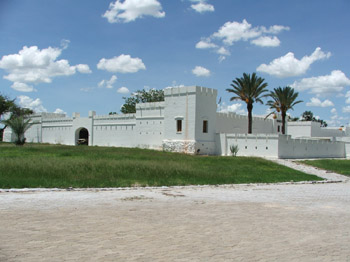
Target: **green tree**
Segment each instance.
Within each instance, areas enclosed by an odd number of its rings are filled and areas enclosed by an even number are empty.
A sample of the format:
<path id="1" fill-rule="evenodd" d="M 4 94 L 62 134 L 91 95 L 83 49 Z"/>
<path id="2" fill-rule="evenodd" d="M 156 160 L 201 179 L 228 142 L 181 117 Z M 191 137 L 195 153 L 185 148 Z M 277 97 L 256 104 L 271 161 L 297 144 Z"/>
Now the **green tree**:
<path id="1" fill-rule="evenodd" d="M 34 113 L 32 110 L 27 108 L 22 108 L 17 105 L 16 106 L 15 99 L 12 100 L 6 96 L 0 94 L 0 124 L 5 114 L 10 114 L 8 118 L 10 119 L 21 116 L 27 116 Z M 2 141 L 4 129 L 7 127 L 7 124 L 3 123 L 4 126 L 0 127 L 0 141 Z"/>
<path id="2" fill-rule="evenodd" d="M 11 100 L 6 96 L 0 94 L 0 120 L 2 119 L 4 114 L 9 113 L 14 106 L 15 105 L 14 100 Z"/>
<path id="3" fill-rule="evenodd" d="M 303 111 L 302 118 L 303 120 L 301 121 L 314 121 L 315 119 L 313 113 L 310 111 L 305 111 L 304 113 Z"/>
<path id="4" fill-rule="evenodd" d="M 17 145 L 22 145 L 25 143 L 25 139 L 24 135 L 27 130 L 29 129 L 32 124 L 30 122 L 31 119 L 27 119 L 23 116 L 18 116 L 20 117 L 15 117 L 5 120 L 2 121 L 5 125 L 10 127 L 15 135 L 15 139 L 14 143 Z"/>
<path id="5" fill-rule="evenodd" d="M 296 100 L 298 96 L 298 92 L 294 92 L 294 89 L 288 86 L 285 87 L 281 88 L 282 87 L 274 88 L 273 92 L 271 90 L 269 95 L 272 100 L 267 101 L 267 105 L 271 107 L 269 108 L 274 110 L 271 114 L 276 113 L 276 111 L 281 113 L 282 119 L 282 134 L 285 134 L 286 114 L 289 109 L 293 110 L 293 107 L 297 104 L 303 102 L 302 100 L 296 101 Z"/>
<path id="6" fill-rule="evenodd" d="M 161 90 L 152 89 L 148 91 L 144 89 L 142 90 L 138 90 L 134 93 L 133 93 L 131 97 L 123 97 L 124 101 L 124 103 L 121 109 L 121 112 L 125 114 L 128 113 L 135 113 L 136 111 L 136 105 L 137 103 L 156 102 L 164 101 L 164 92 L 165 91 Z"/>
<path id="7" fill-rule="evenodd" d="M 247 104 L 248 118 L 248 133 L 251 134 L 252 132 L 252 117 L 253 103 L 257 102 L 263 104 L 262 98 L 268 96 L 264 93 L 268 92 L 267 87 L 268 85 L 263 78 L 259 77 L 254 72 L 252 75 L 244 73 L 243 76 L 232 81 L 231 88 L 226 89 L 226 91 L 235 95 L 235 96 L 231 97 L 229 101 L 239 100 L 243 101 Z"/>
<path id="8" fill-rule="evenodd" d="M 306 112 L 303 112 L 302 116 L 302 120 L 300 121 L 306 121 L 319 122 L 322 128 L 323 127 L 327 127 L 328 125 L 326 121 L 321 119 L 316 119 L 314 116 L 313 112 L 309 111 L 304 111 Z"/>

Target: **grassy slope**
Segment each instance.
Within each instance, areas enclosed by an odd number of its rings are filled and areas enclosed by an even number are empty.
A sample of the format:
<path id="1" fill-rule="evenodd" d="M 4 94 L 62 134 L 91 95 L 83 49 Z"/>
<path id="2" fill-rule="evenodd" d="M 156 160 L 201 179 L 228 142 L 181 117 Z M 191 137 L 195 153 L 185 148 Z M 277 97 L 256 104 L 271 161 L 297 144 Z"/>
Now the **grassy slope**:
<path id="1" fill-rule="evenodd" d="M 320 168 L 327 170 L 328 170 L 341 174 L 345 175 L 350 176 L 350 160 L 343 160 L 327 159 L 323 159 L 321 160 L 312 160 L 300 161 L 303 163 Z"/>
<path id="2" fill-rule="evenodd" d="M 27 144 L 23 147 L 17 147 L 3 142 L 0 146 L 0 188 L 47 187 L 121 187 L 137 185 L 144 186 L 154 186 L 220 184 L 243 183 L 264 183 L 290 181 L 323 180 L 318 177 L 302 173 L 260 158 L 201 156 L 194 156 L 131 148 L 93 147 L 81 146 L 75 147 L 71 146 L 41 145 Z"/>

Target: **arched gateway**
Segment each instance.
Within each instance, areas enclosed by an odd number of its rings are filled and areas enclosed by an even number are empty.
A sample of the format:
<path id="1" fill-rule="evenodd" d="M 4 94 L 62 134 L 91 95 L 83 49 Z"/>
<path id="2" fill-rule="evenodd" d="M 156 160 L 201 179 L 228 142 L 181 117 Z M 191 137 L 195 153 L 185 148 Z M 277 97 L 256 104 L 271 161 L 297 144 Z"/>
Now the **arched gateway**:
<path id="1" fill-rule="evenodd" d="M 85 128 L 79 128 L 76 132 L 76 145 L 88 145 L 89 141 L 89 133 L 87 129 Z"/>

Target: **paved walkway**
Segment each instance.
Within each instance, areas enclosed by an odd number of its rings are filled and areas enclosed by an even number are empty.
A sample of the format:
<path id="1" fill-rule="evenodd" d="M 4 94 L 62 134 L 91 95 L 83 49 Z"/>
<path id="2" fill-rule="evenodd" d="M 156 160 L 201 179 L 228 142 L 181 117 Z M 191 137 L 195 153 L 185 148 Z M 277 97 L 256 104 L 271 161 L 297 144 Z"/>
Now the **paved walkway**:
<path id="1" fill-rule="evenodd" d="M 103 190 L 61 191 L 42 190 L 28 191 L 0 192 L 0 261 L 192 261 L 350 261 L 350 182 L 342 177 L 338 177 L 345 181 L 340 183 L 312 184 L 240 185 L 217 186 L 126 189 Z"/>

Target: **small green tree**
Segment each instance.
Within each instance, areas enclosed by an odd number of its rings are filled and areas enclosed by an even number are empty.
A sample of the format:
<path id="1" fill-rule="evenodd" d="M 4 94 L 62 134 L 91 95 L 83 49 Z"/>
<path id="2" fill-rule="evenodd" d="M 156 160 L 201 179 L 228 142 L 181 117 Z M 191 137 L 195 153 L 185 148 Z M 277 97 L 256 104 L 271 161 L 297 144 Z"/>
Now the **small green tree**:
<path id="1" fill-rule="evenodd" d="M 239 150 L 238 145 L 232 145 L 231 144 L 230 149 L 232 156 L 236 157 Z"/>
<path id="2" fill-rule="evenodd" d="M 25 143 L 25 139 L 24 135 L 27 130 L 29 129 L 32 124 L 30 122 L 31 119 L 26 119 L 22 116 L 18 116 L 20 117 L 15 117 L 5 120 L 2 121 L 5 125 L 11 128 L 13 133 L 15 134 L 15 139 L 14 143 L 21 146 Z"/>
<path id="3" fill-rule="evenodd" d="M 124 101 L 124 103 L 121 109 L 121 112 L 125 114 L 128 113 L 135 113 L 136 111 L 136 104 L 138 103 L 155 102 L 159 102 L 164 101 L 164 92 L 163 90 L 159 90 L 153 89 L 146 91 L 148 90 L 142 89 L 144 90 L 137 90 L 137 91 L 133 93 L 131 97 L 123 97 Z"/>

